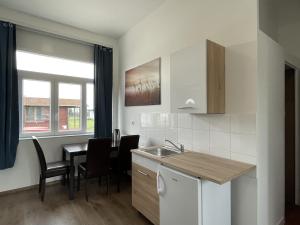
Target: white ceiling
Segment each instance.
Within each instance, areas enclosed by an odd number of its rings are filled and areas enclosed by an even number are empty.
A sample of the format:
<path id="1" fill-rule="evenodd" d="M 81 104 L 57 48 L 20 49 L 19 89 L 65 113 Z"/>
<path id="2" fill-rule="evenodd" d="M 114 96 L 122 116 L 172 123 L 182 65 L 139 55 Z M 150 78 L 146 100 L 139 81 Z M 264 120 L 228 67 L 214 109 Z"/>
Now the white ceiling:
<path id="1" fill-rule="evenodd" d="M 166 0 L 47 0 L 0 0 L 0 6 L 2 6 L 29 14 L 35 16 L 87 30 L 93 32 L 98 33 L 116 38 L 118 38 L 133 26 L 138 23 L 141 19 L 149 14 L 161 5 Z"/>

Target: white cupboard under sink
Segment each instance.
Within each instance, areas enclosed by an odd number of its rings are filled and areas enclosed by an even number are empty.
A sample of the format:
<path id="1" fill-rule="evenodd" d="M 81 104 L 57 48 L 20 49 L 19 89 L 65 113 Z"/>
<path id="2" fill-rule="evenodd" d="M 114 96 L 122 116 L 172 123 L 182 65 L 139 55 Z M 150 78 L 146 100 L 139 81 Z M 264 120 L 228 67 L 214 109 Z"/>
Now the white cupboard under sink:
<path id="1" fill-rule="evenodd" d="M 220 185 L 193 177 L 160 165 L 158 168 L 157 181 L 157 187 L 159 195 L 160 217 L 160 225 L 227 225 L 231 225 L 231 187 L 230 182 Z"/>
<path id="2" fill-rule="evenodd" d="M 208 40 L 202 40 L 196 45 L 178 51 L 170 55 L 171 73 L 171 111 L 178 113 L 191 113 L 212 114 L 225 113 L 225 47 Z"/>

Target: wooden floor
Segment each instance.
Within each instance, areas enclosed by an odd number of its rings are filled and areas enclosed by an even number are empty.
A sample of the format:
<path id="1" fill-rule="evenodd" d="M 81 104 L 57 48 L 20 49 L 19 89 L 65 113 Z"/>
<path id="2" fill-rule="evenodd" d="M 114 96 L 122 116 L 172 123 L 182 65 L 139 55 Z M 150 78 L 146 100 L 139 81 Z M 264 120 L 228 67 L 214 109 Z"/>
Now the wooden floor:
<path id="1" fill-rule="evenodd" d="M 300 206 L 296 206 L 296 207 L 290 209 L 286 209 L 286 221 L 285 225 L 300 225 Z"/>
<path id="2" fill-rule="evenodd" d="M 151 225 L 151 223 L 146 219 L 131 206 L 131 188 L 130 183 L 121 186 L 121 193 L 116 193 L 116 187 L 111 187 L 111 194 L 106 196 L 105 184 L 101 189 L 95 181 L 90 186 L 89 202 L 86 202 L 84 195 L 84 189 L 77 193 L 75 200 L 71 201 L 68 198 L 67 188 L 59 184 L 48 186 L 47 185 L 45 202 L 43 204 L 40 200 L 36 189 L 23 191 L 17 193 L 0 196 L 0 224 L 3 225 Z"/>
<path id="3" fill-rule="evenodd" d="M 29 190 L 11 194 L 0 196 L 0 225 L 150 225 L 152 224 L 131 206 L 131 187 L 129 182 L 122 185 L 120 194 L 116 192 L 116 187 L 111 187 L 111 193 L 108 197 L 104 186 L 99 188 L 97 182 L 93 182 L 90 186 L 89 195 L 89 202 L 86 202 L 83 189 L 77 193 L 75 200 L 71 201 L 68 198 L 67 188 L 58 184 L 47 186 L 45 202 L 43 204 L 40 200 L 36 189 Z M 300 206 L 286 211 L 286 225 L 300 225 Z"/>

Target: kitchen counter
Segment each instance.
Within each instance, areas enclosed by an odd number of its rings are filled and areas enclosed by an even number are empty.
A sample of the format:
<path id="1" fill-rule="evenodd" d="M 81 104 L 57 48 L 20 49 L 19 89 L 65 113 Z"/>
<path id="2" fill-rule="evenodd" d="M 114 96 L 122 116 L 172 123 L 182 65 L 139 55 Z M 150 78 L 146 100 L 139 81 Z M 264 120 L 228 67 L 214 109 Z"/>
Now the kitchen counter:
<path id="1" fill-rule="evenodd" d="M 179 171 L 188 175 L 211 181 L 218 184 L 223 184 L 251 171 L 257 166 L 249 164 L 227 159 L 206 154 L 188 151 L 180 154 L 177 154 L 165 157 L 160 157 L 149 154 L 142 151 L 138 149 L 135 149 L 131 152 L 139 155 L 153 160 L 158 162 L 163 165 L 168 167 Z"/>

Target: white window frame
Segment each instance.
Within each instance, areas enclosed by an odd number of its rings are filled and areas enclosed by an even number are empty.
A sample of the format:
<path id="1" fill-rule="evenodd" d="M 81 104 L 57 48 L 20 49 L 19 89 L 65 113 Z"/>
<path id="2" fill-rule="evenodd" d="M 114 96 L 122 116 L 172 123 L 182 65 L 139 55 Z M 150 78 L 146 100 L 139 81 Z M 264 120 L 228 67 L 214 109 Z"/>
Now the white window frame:
<path id="1" fill-rule="evenodd" d="M 25 138 L 33 136 L 43 137 L 52 136 L 82 135 L 91 135 L 95 132 L 87 132 L 87 109 L 86 88 L 87 84 L 95 84 L 93 79 L 65 76 L 61 75 L 57 75 L 27 71 L 18 70 L 19 101 L 19 110 L 20 138 Z M 50 118 L 50 132 L 23 132 L 23 113 L 23 80 L 29 80 L 46 81 L 51 83 L 51 89 Z M 58 97 L 59 99 L 58 87 L 59 83 L 64 83 L 77 84 L 81 85 L 81 130 L 61 131 L 59 129 L 59 114 Z"/>

